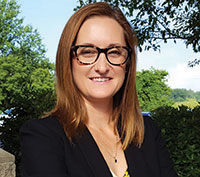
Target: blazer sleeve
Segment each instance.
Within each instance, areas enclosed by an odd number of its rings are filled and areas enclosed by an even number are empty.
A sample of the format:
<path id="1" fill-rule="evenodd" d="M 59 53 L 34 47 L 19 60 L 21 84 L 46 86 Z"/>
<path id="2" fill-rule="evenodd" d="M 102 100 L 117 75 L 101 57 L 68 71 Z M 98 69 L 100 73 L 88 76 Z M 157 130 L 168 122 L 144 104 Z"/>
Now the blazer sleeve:
<path id="1" fill-rule="evenodd" d="M 22 154 L 21 169 L 21 173 L 22 177 L 69 177 L 65 163 L 64 154 L 64 150 L 62 136 L 62 132 L 57 130 L 61 129 L 61 125 L 59 125 L 59 122 L 52 118 L 52 120 L 41 120 L 43 119 L 29 121 L 23 125 L 20 131 L 21 139 L 21 150 Z"/>
<path id="2" fill-rule="evenodd" d="M 178 176 L 175 171 L 174 168 L 173 162 L 170 158 L 170 156 L 168 150 L 167 150 L 165 142 L 163 138 L 162 137 L 160 129 L 156 126 L 153 120 L 149 118 L 145 118 L 147 123 L 145 125 L 150 127 L 147 127 L 145 128 L 152 132 L 145 132 L 148 134 L 153 134 L 154 139 L 156 147 L 157 154 L 159 166 L 160 166 L 160 173 L 161 177 L 178 177 Z"/>

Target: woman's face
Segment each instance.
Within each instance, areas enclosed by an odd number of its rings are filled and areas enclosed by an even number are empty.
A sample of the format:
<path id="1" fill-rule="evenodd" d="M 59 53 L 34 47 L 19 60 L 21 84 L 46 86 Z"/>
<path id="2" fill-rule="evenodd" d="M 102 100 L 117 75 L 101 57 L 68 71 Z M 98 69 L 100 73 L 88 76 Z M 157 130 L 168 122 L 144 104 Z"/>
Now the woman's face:
<path id="1" fill-rule="evenodd" d="M 107 60 L 105 54 L 101 53 L 99 56 L 98 60 L 94 63 L 90 65 L 86 65 L 82 64 L 74 57 L 72 63 L 72 69 L 74 81 L 83 96 L 83 98 L 89 101 L 93 101 L 108 100 L 112 99 L 113 97 L 121 87 L 124 81 L 125 75 L 125 64 L 118 66 L 111 65 Z M 77 36 L 76 45 L 89 45 L 101 48 L 107 48 L 113 46 L 127 46 L 124 37 L 123 28 L 114 19 L 107 17 L 100 17 L 96 16 L 88 19 L 83 23 Z"/>

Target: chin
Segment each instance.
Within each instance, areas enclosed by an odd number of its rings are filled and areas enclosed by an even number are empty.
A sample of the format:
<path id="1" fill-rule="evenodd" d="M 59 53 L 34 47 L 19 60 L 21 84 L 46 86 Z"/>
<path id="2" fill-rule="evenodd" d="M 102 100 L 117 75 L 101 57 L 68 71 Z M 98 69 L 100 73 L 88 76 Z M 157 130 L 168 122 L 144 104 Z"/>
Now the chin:
<path id="1" fill-rule="evenodd" d="M 100 94 L 96 93 L 95 95 L 91 95 L 86 97 L 90 99 L 88 100 L 99 101 L 104 101 L 102 100 L 106 101 L 107 100 L 108 101 L 112 99 L 113 99 L 114 94 L 109 95 L 107 94 Z"/>

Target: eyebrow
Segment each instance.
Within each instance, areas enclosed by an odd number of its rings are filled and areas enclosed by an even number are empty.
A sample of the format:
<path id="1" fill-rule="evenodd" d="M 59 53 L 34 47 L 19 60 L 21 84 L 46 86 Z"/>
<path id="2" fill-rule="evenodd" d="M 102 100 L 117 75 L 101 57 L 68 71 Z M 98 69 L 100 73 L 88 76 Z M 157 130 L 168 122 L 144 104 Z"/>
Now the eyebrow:
<path id="1" fill-rule="evenodd" d="M 120 43 L 113 43 L 109 44 L 106 48 L 117 46 L 126 46 L 126 44 L 124 45 Z M 85 45 L 90 46 L 99 47 L 92 43 L 82 43 L 77 45 Z"/>

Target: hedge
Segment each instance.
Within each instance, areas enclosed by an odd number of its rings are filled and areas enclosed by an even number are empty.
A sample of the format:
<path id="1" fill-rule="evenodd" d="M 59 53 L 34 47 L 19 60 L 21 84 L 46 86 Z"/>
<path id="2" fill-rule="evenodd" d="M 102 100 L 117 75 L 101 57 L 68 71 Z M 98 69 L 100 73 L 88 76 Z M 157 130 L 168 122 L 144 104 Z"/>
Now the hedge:
<path id="1" fill-rule="evenodd" d="M 157 125 L 161 128 L 162 134 L 166 142 L 167 147 L 170 153 L 171 157 L 174 162 L 174 165 L 179 177 L 199 177 L 200 175 L 200 118 L 200 107 L 197 107 L 192 110 L 185 106 L 182 106 L 177 108 L 169 107 L 162 107 L 158 108 L 152 112 L 152 117 L 155 121 Z"/>

